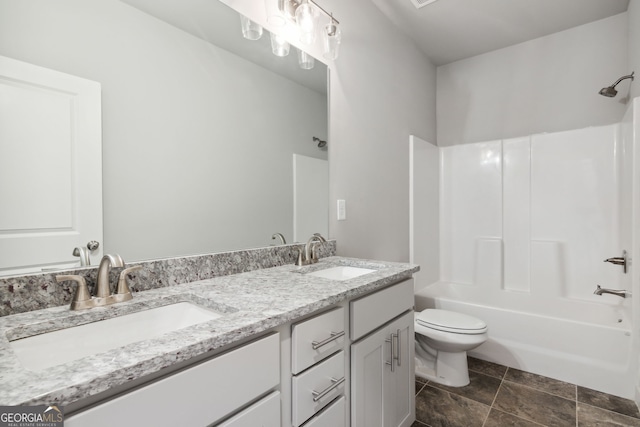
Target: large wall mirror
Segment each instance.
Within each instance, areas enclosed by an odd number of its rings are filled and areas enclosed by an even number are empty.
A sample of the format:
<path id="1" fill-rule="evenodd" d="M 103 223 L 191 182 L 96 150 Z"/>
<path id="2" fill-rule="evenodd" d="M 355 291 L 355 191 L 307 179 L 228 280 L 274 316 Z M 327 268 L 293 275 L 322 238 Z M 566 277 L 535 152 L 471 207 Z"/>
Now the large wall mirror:
<path id="1" fill-rule="evenodd" d="M 121 254 L 125 262 L 268 246 L 277 242 L 271 236 L 281 232 L 289 243 L 306 239 L 309 232 L 328 232 L 327 147 L 319 147 L 317 139 L 327 141 L 327 66 L 316 60 L 313 70 L 300 69 L 295 46 L 285 58 L 273 56 L 267 30 L 257 42 L 242 38 L 239 14 L 217 0 L 0 0 L 0 55 L 101 83 L 102 134 L 103 252 Z M 298 191 L 299 201 L 313 193 L 302 206 L 320 199 L 319 208 L 305 214 L 295 203 L 294 191 Z M 304 219 L 314 217 L 315 224 L 304 224 Z M 72 247 L 67 248 L 68 258 L 73 262 Z"/>

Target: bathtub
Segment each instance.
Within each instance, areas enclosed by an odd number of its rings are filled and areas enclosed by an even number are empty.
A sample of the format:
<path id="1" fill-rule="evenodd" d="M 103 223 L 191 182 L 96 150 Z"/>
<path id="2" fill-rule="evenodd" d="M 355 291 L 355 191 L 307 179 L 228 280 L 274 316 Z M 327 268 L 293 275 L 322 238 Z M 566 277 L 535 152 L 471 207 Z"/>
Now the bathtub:
<path id="1" fill-rule="evenodd" d="M 615 297 L 595 297 L 603 300 L 597 301 L 555 298 L 550 300 L 541 296 L 514 292 L 482 293 L 478 286 L 438 282 L 416 292 L 416 311 L 428 308 L 440 308 L 476 316 L 488 324 L 489 340 L 468 354 L 474 357 L 575 384 L 633 400 L 636 374 L 632 369 L 631 301 Z"/>

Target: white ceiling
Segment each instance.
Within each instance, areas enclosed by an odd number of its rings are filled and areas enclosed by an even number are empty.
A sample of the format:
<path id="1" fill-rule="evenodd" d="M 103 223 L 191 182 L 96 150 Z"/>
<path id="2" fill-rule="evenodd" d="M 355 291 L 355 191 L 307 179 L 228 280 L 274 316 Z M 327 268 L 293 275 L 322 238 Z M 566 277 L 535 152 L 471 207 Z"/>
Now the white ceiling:
<path id="1" fill-rule="evenodd" d="M 372 0 L 375 5 L 397 26 L 418 44 L 435 65 L 441 65 L 523 42 L 625 12 L 628 7 L 629 0 L 438 0 L 419 9 L 415 7 L 411 0 Z"/>

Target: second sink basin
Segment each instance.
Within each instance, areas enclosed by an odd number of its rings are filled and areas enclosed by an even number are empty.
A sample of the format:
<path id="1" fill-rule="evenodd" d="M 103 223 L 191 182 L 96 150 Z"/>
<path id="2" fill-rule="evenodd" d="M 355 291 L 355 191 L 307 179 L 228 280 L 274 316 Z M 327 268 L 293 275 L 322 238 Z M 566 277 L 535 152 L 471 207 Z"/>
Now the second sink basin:
<path id="1" fill-rule="evenodd" d="M 377 271 L 377 270 L 366 268 L 347 266 L 338 266 L 309 273 L 306 274 L 310 276 L 320 277 L 332 280 L 346 280 L 354 278 Z"/>
<path id="2" fill-rule="evenodd" d="M 101 353 L 133 343 L 158 337 L 166 333 L 222 317 L 224 315 L 189 302 L 179 302 L 172 304 L 145 310 L 108 319 L 11 341 L 10 345 L 21 363 L 25 368 L 36 371 Z"/>

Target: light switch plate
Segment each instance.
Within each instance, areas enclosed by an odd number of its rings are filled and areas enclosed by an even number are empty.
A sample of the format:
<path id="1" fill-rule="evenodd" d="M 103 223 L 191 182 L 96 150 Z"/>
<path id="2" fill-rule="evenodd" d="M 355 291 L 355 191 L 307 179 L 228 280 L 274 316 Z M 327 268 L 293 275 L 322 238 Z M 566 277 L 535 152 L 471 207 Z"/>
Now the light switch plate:
<path id="1" fill-rule="evenodd" d="M 346 201 L 342 199 L 338 199 L 337 202 L 337 220 L 346 220 Z"/>

